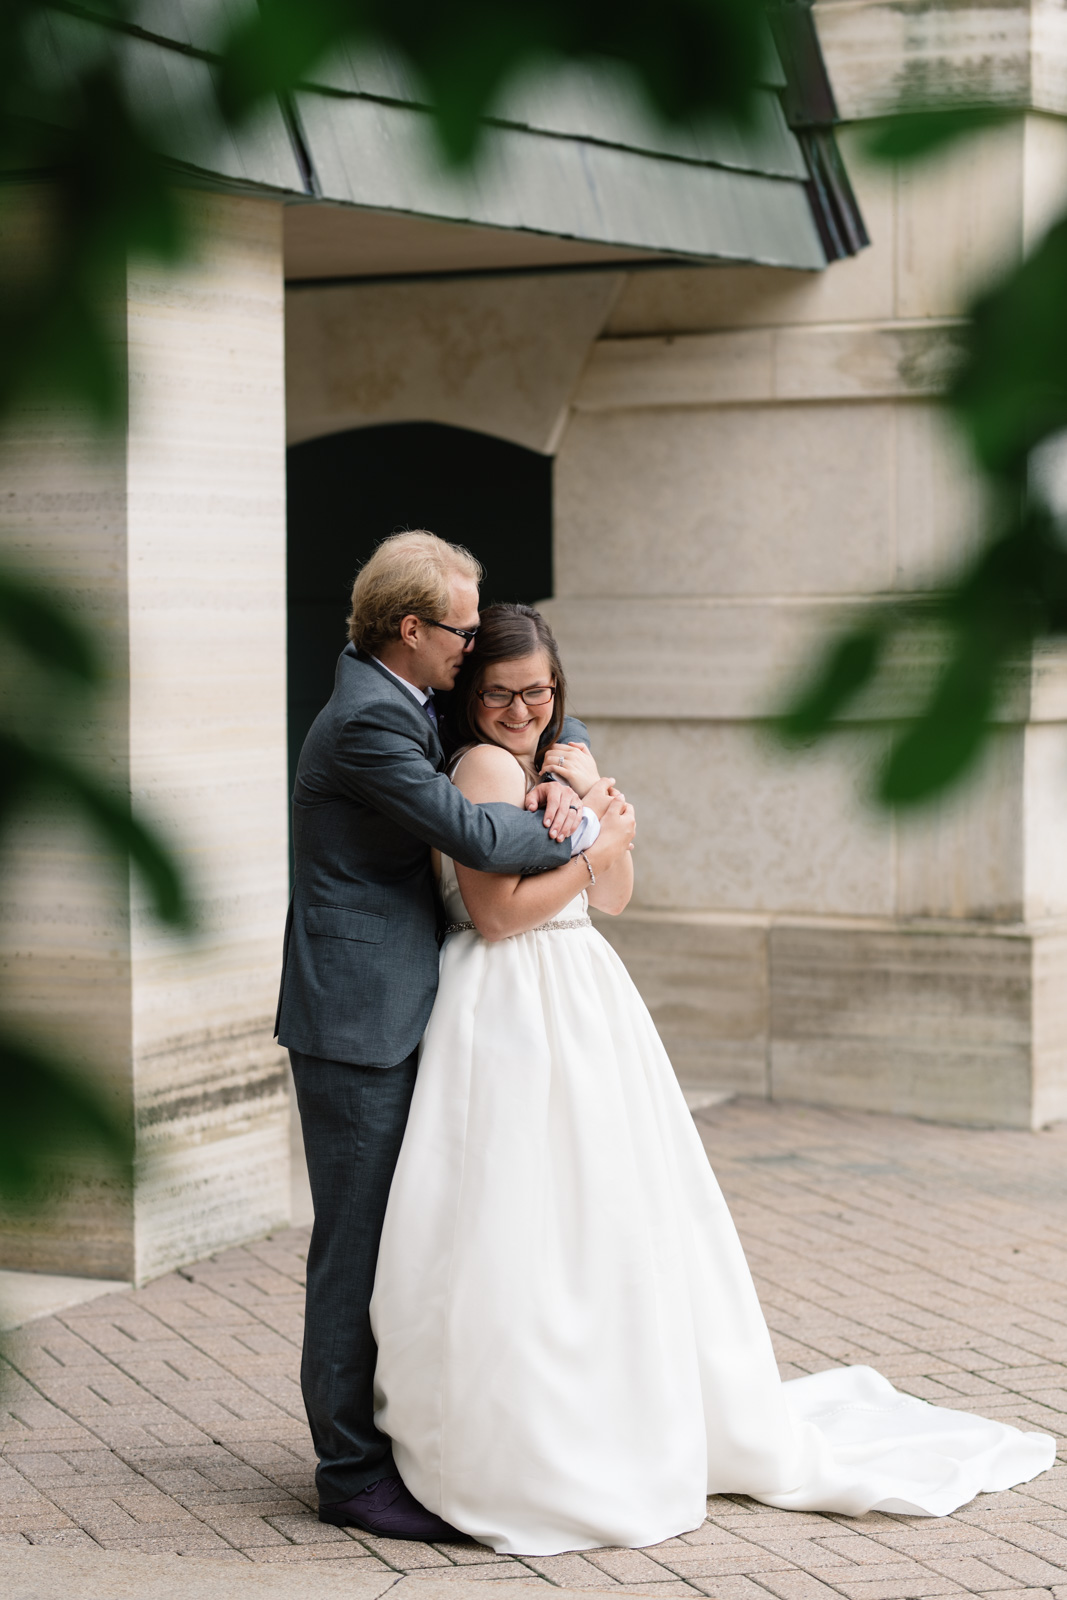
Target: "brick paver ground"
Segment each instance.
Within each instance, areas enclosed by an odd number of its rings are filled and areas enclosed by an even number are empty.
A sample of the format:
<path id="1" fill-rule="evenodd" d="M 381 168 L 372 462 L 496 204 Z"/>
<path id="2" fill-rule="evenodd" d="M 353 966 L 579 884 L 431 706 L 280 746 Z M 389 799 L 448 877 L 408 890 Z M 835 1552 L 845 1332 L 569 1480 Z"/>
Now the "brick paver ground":
<path id="1" fill-rule="evenodd" d="M 1067 1466 L 1015 1491 L 982 1497 L 949 1519 L 822 1516 L 775 1511 L 739 1497 L 714 1497 L 701 1530 L 645 1551 L 606 1550 L 523 1561 L 464 1546 L 431 1547 L 377 1539 L 321 1525 L 314 1516 L 313 1461 L 297 1385 L 305 1232 L 291 1230 L 168 1276 L 139 1291 L 112 1295 L 26 1327 L 13 1336 L 0 1442 L 0 1542 L 182 1553 L 244 1563 L 343 1561 L 352 1572 L 519 1579 L 566 1587 L 720 1596 L 722 1600 L 897 1600 L 967 1593 L 1067 1600 Z M 1036 1134 L 945 1129 L 904 1120 L 738 1101 L 696 1115 L 747 1250 L 786 1376 L 847 1362 L 869 1362 L 913 1395 L 1061 1434 L 1067 1421 L 1067 1128 Z"/>

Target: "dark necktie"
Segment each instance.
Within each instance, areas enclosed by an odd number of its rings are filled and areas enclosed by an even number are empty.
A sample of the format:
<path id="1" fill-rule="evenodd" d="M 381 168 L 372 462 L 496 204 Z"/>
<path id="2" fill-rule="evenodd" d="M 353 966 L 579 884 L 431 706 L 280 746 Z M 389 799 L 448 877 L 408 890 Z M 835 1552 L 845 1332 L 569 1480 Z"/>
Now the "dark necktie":
<path id="1" fill-rule="evenodd" d="M 423 704 L 423 709 L 428 719 L 435 731 L 438 729 L 438 720 L 432 697 Z"/>

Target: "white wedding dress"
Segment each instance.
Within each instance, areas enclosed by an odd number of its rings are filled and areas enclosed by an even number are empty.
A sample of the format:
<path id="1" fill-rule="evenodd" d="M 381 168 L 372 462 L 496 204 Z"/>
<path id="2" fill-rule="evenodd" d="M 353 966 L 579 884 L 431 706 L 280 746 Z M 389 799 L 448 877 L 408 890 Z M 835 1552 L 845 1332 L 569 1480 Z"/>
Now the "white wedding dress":
<path id="1" fill-rule="evenodd" d="M 604 1546 L 645 1547 L 700 1526 L 708 1493 L 740 1493 L 790 1510 L 944 1515 L 976 1496 L 1029 1480 L 1053 1463 L 1052 1438 L 909 1398 L 865 1365 L 783 1382 L 738 1237 L 655 1027 L 619 958 L 588 922 L 583 895 L 543 929 L 489 944 L 470 927 L 451 861 L 444 859 L 440 884 L 451 930 L 441 952 L 440 988 L 423 1043 L 411 1112 L 388 1203 L 371 1311 L 378 1346 L 379 1425 L 391 1437 L 401 1477 L 423 1504 L 498 1552 L 545 1554 Z"/>

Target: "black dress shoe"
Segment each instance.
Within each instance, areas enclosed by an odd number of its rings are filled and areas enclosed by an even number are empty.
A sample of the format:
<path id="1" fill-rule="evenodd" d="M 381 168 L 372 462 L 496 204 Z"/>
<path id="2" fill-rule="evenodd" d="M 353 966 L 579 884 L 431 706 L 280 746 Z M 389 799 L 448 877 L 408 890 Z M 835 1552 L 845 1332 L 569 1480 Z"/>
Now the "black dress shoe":
<path id="1" fill-rule="evenodd" d="M 405 1486 L 399 1476 L 394 1475 L 375 1482 L 347 1500 L 319 1507 L 319 1521 L 342 1527 L 349 1526 L 386 1537 L 426 1542 L 470 1543 L 474 1541 L 422 1506 Z"/>

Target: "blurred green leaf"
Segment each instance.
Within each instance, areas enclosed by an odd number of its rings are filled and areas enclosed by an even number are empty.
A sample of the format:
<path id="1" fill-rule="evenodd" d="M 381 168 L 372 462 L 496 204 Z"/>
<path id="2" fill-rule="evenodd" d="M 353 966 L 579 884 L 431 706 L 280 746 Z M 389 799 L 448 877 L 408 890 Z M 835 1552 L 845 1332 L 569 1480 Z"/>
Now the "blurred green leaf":
<path id="1" fill-rule="evenodd" d="M 880 608 L 867 624 L 844 632 L 829 648 L 820 666 L 775 720 L 774 728 L 786 744 L 820 737 L 842 728 L 848 706 L 866 686 L 876 684 L 883 707 L 901 708 L 883 716 L 897 727 L 892 749 L 878 777 L 874 796 L 881 805 L 898 808 L 920 804 L 949 789 L 972 768 L 992 727 L 998 704 L 1027 668 L 1035 641 L 1067 633 L 1067 540 L 1047 506 L 1034 499 L 1022 504 L 1019 515 L 954 575 L 952 584 L 942 591 Z"/>
<path id="2" fill-rule="evenodd" d="M 1045 504 L 1032 498 L 1021 504 L 1018 516 L 955 574 L 955 581 L 935 602 L 938 614 L 959 631 L 981 634 L 995 654 L 1008 653 L 1043 634 L 1063 631 L 1067 625 L 1067 544 L 1055 519 Z"/>
<path id="3" fill-rule="evenodd" d="M 99 684 L 101 668 L 96 649 L 86 630 L 78 624 L 59 600 L 48 595 L 39 583 L 8 568 L 0 568 L 0 632 L 6 633 L 40 666 L 49 671 L 58 670 L 91 685 Z"/>
<path id="4" fill-rule="evenodd" d="M 640 91 L 661 116 L 672 121 L 709 114 L 743 119 L 751 107 L 753 89 L 768 58 L 764 7 L 754 0 L 617 0 L 462 0 L 443 7 L 438 0 L 260 0 L 259 8 L 241 20 L 224 45 L 219 76 L 220 101 L 228 118 L 242 119 L 269 94 L 291 94 L 331 47 L 343 44 L 381 48 L 406 62 L 423 88 L 445 155 L 456 164 L 470 160 L 505 87 L 526 68 L 561 60 L 614 62 L 629 68 Z"/>
<path id="5" fill-rule="evenodd" d="M 986 739 L 1002 678 L 1003 655 L 979 635 L 962 637 L 956 654 L 944 665 L 935 690 L 921 716 L 917 717 L 896 741 L 878 780 L 877 796 L 885 806 L 897 808 L 916 805 L 948 789 L 970 768 Z"/>
<path id="6" fill-rule="evenodd" d="M 130 103 L 118 50 L 120 34 L 82 19 L 74 34 L 51 26 L 69 8 L 36 0 L 19 0 L 0 26 L 0 170 L 33 180 L 32 184 L 7 183 L 4 193 L 5 227 L 20 237 L 0 255 L 4 270 L 0 306 L 0 414 L 25 393 L 75 401 L 106 426 L 121 426 L 126 417 L 122 309 L 127 260 L 138 253 L 173 262 L 186 250 L 188 238 L 173 171 L 157 151 L 164 125 Z M 19 216 L 32 197 L 40 212 L 33 226 Z M 125 14 L 127 6 L 99 4 L 97 13 Z"/>
<path id="7" fill-rule="evenodd" d="M 832 644 L 808 681 L 801 685 L 795 696 L 775 720 L 775 729 L 786 743 L 803 743 L 826 733 L 858 694 L 874 678 L 884 651 L 887 633 L 885 624 L 877 619 L 846 633 Z"/>
<path id="8" fill-rule="evenodd" d="M 980 463 L 993 475 L 1022 483 L 1029 453 L 1046 438 L 1067 427 L 1067 220 L 1066 216 L 1051 228 L 1027 259 L 974 304 L 967 355 L 950 388 L 948 402 L 965 431 Z"/>
<path id="9" fill-rule="evenodd" d="M 83 816 L 92 824 L 120 863 L 132 862 L 139 871 L 157 917 L 177 927 L 192 928 L 193 918 L 176 865 L 160 841 L 133 814 L 127 798 L 116 796 L 95 778 L 55 748 L 35 747 L 11 731 L 0 731 L 0 767 L 9 785 L 14 778 L 22 794 L 34 787 L 47 786 L 75 802 Z"/>
<path id="10" fill-rule="evenodd" d="M 300 0 L 262 0 L 239 19 L 223 43 L 216 77 L 219 104 L 226 119 L 238 123 L 249 116 L 268 96 L 291 94 L 331 48 L 357 42 L 368 33 L 366 9 L 360 0 Z"/>
<path id="11" fill-rule="evenodd" d="M 2 1028 L 0 1032 L 0 1105 L 0 1204 L 39 1204 L 61 1172 L 72 1151 L 88 1149 L 102 1157 L 119 1174 L 129 1175 L 133 1152 L 132 1129 L 109 1108 L 101 1094 L 87 1084 L 82 1073 L 57 1061 L 51 1054 Z"/>
<path id="12" fill-rule="evenodd" d="M 876 162 L 908 164 L 925 159 L 976 133 L 1005 125 L 1020 116 L 1017 109 L 986 106 L 936 105 L 914 109 L 903 108 L 892 115 L 867 124 L 863 131 L 861 146 L 866 157 Z"/>

